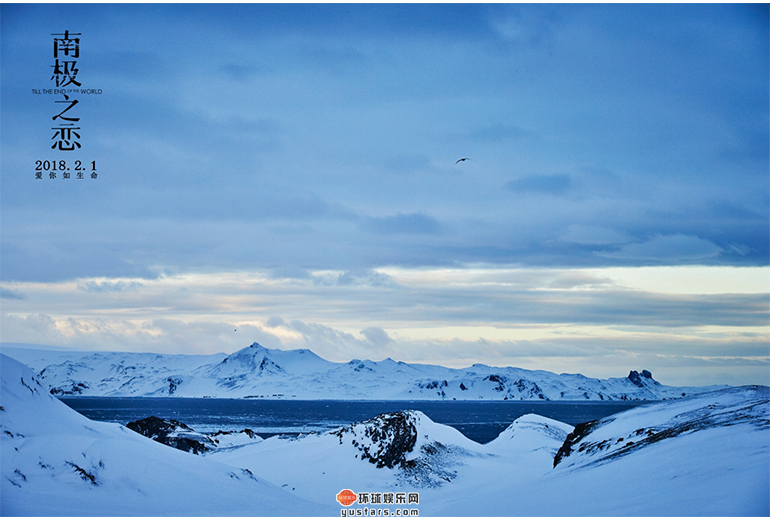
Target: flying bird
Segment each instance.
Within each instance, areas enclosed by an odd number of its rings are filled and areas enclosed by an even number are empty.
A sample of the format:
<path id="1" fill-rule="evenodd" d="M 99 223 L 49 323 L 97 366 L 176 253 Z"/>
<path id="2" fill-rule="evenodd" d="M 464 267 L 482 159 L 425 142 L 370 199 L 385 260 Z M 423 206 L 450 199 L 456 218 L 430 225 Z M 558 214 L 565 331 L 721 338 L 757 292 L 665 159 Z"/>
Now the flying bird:
<path id="1" fill-rule="evenodd" d="M 470 160 L 470 158 L 464 157 L 459 159 L 458 159 L 455 164 L 456 164 L 462 161 Z"/>

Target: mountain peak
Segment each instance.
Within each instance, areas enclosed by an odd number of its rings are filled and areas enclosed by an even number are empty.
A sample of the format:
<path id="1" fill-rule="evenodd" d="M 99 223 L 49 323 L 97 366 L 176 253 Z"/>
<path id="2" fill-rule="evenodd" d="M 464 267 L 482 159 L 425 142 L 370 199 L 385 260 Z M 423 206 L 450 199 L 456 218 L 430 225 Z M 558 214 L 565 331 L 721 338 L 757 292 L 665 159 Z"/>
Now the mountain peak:
<path id="1" fill-rule="evenodd" d="M 234 353 L 223 360 L 214 370 L 219 374 L 223 374 L 223 371 L 237 375 L 240 380 L 247 374 L 278 373 L 283 373 L 284 369 L 279 364 L 272 360 L 273 351 L 262 346 L 257 343 L 253 344 Z"/>
<path id="2" fill-rule="evenodd" d="M 627 378 L 636 386 L 642 388 L 645 386 L 645 380 L 649 380 L 653 384 L 660 384 L 654 380 L 650 371 L 643 369 L 641 374 L 635 370 L 631 370 Z"/>

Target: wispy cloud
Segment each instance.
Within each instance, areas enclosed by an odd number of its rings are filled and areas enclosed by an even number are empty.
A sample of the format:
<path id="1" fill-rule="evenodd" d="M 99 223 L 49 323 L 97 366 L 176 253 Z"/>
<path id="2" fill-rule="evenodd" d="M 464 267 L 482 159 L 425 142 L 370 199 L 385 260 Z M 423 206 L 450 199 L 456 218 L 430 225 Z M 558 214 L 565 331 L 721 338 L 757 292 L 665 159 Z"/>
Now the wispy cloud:
<path id="1" fill-rule="evenodd" d="M 558 195 L 567 192 L 572 185 L 572 180 L 569 174 L 549 174 L 547 175 L 529 175 L 517 178 L 506 183 L 505 187 L 508 191 L 515 192 L 532 192 Z"/>
<path id="2" fill-rule="evenodd" d="M 142 283 L 135 281 L 125 282 L 121 281 L 111 282 L 107 281 L 97 282 L 90 280 L 78 285 L 78 289 L 90 292 L 115 292 L 136 291 L 144 286 Z"/>
<path id="3" fill-rule="evenodd" d="M 10 290 L 0 287 L 0 298 L 14 300 L 20 300 L 24 299 L 24 295 L 18 292 Z"/>
<path id="4" fill-rule="evenodd" d="M 662 262 L 669 263 L 673 260 L 675 264 L 684 263 L 693 263 L 717 256 L 723 250 L 711 242 L 695 236 L 678 234 L 665 236 L 657 235 L 642 243 L 624 244 L 619 250 L 612 252 L 603 252 L 598 254 L 612 258 L 627 259 L 642 262 Z"/>
<path id="5" fill-rule="evenodd" d="M 513 124 L 494 124 L 496 125 L 486 126 L 473 131 L 468 135 L 471 139 L 484 142 L 495 142 L 533 138 L 534 136 L 531 132 Z"/>
<path id="6" fill-rule="evenodd" d="M 374 233 L 383 234 L 436 234 L 440 232 L 441 226 L 438 220 L 428 215 L 420 213 L 416 213 L 404 214 L 400 213 L 392 216 L 380 217 L 370 217 L 365 222 L 365 227 Z"/>

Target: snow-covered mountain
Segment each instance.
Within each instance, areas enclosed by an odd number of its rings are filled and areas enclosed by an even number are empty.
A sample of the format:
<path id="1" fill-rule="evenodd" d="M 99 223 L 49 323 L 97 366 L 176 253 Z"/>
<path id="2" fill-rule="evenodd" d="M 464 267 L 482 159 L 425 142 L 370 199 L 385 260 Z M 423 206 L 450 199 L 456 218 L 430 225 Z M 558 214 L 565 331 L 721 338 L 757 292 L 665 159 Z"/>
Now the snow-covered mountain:
<path id="1" fill-rule="evenodd" d="M 510 367 L 495 367 L 479 364 L 463 369 L 453 369 L 440 366 L 397 362 L 389 358 L 382 361 L 354 360 L 347 363 L 336 363 L 325 360 L 306 349 L 287 351 L 269 349 L 256 343 L 230 355 L 221 354 L 202 356 L 107 352 L 47 352 L 8 348 L 4 352 L 34 368 L 40 381 L 55 395 L 129 396 L 231 397 L 305 399 L 440 400 L 658 400 L 684 396 L 725 387 L 668 387 L 657 382 L 647 370 L 631 371 L 627 377 L 596 379 L 577 374 L 561 374 Z"/>
<path id="2" fill-rule="evenodd" d="M 197 455 L 165 446 L 118 425 L 89 421 L 51 397 L 30 370 L 8 357 L 0 356 L 2 384 L 0 395 L 0 494 L 0 515 L 65 516 L 298 516 L 347 514 L 393 516 L 396 509 L 419 510 L 419 516 L 770 516 L 770 390 L 766 387 L 740 387 L 645 405 L 576 428 L 535 415 L 521 416 L 496 439 L 484 445 L 471 441 L 450 427 L 436 423 L 422 413 L 408 410 L 385 414 L 328 432 L 291 437 L 276 437 L 206 450 Z M 355 499 L 347 508 L 336 502 L 344 490 Z M 172 431 L 186 430 L 172 423 Z"/>

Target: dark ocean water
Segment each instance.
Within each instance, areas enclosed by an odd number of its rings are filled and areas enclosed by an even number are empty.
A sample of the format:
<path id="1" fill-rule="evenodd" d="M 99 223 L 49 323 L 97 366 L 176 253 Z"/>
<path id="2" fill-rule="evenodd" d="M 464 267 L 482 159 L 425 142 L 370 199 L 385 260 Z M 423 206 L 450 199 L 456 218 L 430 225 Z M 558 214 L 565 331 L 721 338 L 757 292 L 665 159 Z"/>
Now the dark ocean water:
<path id="1" fill-rule="evenodd" d="M 534 413 L 573 425 L 608 416 L 639 405 L 645 402 L 600 402 L 570 401 L 566 402 L 512 401 L 305 401 L 200 398 L 151 398 L 70 397 L 59 399 L 86 417 L 96 420 L 124 424 L 153 415 L 166 419 L 175 419 L 202 433 L 249 428 L 263 437 L 279 434 L 293 434 L 324 431 L 371 418 L 378 414 L 403 410 L 420 410 L 435 422 L 454 427 L 470 439 L 483 443 L 493 440 L 518 417 L 530 413 Z"/>

